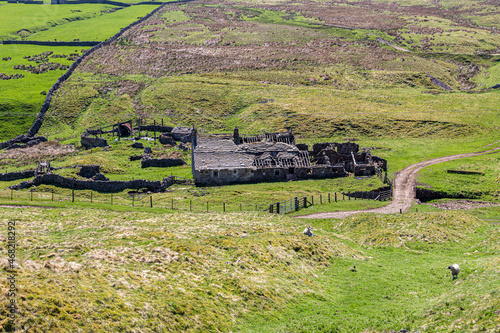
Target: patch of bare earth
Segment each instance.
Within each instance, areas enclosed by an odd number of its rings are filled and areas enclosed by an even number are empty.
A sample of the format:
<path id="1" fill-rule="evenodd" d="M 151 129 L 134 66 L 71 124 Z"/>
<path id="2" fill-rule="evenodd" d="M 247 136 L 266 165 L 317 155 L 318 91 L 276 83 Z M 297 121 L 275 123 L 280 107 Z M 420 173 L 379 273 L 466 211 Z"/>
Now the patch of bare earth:
<path id="1" fill-rule="evenodd" d="M 446 210 L 463 210 L 479 208 L 488 207 L 499 206 L 500 204 L 496 203 L 479 201 L 463 200 L 458 200 L 454 201 L 450 201 L 439 203 L 428 203 L 427 205 Z"/>
<path id="2" fill-rule="evenodd" d="M 18 166 L 29 164 L 34 161 L 47 160 L 51 160 L 55 158 L 76 152 L 74 145 L 62 145 L 55 141 L 48 141 L 39 144 L 32 147 L 12 149 L 10 150 L 5 150 L 0 153 L 0 165 L 5 165 L 12 164 L 14 160 Z"/>

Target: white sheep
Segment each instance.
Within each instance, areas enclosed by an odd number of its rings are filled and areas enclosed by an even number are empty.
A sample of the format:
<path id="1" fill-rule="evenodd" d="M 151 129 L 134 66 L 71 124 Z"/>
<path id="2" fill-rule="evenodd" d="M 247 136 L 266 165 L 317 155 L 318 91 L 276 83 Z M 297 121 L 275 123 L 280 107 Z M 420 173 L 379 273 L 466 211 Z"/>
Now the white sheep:
<path id="1" fill-rule="evenodd" d="M 453 280 L 459 277 L 458 276 L 458 275 L 460 271 L 459 265 L 458 264 L 454 264 L 452 265 L 447 267 L 447 269 L 450 269 L 453 277 Z"/>
<path id="2" fill-rule="evenodd" d="M 304 234 L 310 237 L 314 235 L 313 234 L 311 230 L 312 229 L 309 225 L 303 232 L 303 234 Z"/>

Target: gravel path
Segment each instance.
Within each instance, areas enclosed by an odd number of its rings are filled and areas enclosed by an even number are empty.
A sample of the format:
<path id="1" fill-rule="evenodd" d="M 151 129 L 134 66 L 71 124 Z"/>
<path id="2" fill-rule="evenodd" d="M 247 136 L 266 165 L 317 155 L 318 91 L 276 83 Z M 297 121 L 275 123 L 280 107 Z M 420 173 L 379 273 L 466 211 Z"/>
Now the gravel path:
<path id="1" fill-rule="evenodd" d="M 384 214 L 392 214 L 406 211 L 413 205 L 415 198 L 415 191 L 414 186 L 416 178 L 416 174 L 422 169 L 428 166 L 457 159 L 458 159 L 500 152 L 500 147 L 480 152 L 447 156 L 433 159 L 417 163 L 409 166 L 397 173 L 394 183 L 393 190 L 393 199 L 391 203 L 384 207 L 372 209 L 351 211 L 340 211 L 317 213 L 295 217 L 299 218 L 322 219 L 327 218 L 344 218 L 356 213 L 365 212 Z"/>

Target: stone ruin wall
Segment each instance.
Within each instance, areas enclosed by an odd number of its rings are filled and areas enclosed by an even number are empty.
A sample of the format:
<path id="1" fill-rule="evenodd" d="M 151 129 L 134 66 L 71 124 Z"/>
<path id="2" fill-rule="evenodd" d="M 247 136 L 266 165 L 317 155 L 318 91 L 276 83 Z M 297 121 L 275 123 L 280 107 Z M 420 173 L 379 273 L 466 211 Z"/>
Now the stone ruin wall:
<path id="1" fill-rule="evenodd" d="M 200 186 L 221 185 L 233 183 L 254 183 L 261 182 L 284 181 L 294 179 L 317 179 L 342 177 L 347 175 L 342 167 L 322 165 L 317 166 L 293 168 L 293 175 L 290 175 L 289 168 L 272 168 L 259 169 L 243 168 L 231 169 L 209 170 L 195 170 L 195 184 Z"/>
<path id="2" fill-rule="evenodd" d="M 18 190 L 40 185 L 51 185 L 78 190 L 92 190 L 100 192 L 119 192 L 128 189 L 145 189 L 157 192 L 164 191 L 173 184 L 173 177 L 169 176 L 161 181 L 136 180 L 126 181 L 105 181 L 83 180 L 65 177 L 54 174 L 46 174 L 35 177 L 33 180 L 26 181 L 10 187 L 10 189 Z"/>

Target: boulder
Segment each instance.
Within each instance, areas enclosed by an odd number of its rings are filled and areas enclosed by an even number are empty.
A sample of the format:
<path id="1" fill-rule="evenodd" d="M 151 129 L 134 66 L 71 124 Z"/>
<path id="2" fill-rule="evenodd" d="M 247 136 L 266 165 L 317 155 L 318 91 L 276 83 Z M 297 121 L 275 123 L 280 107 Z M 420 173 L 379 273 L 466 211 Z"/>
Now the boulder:
<path id="1" fill-rule="evenodd" d="M 176 144 L 175 140 L 172 138 L 171 134 L 167 133 L 161 133 L 159 137 L 159 140 L 161 144 L 165 145 L 169 144 L 167 145 L 175 146 Z"/>
<path id="2" fill-rule="evenodd" d="M 192 130 L 192 128 L 188 127 L 175 127 L 172 131 L 171 133 L 172 137 L 175 141 L 180 141 L 184 143 L 191 142 Z"/>
<path id="3" fill-rule="evenodd" d="M 151 167 L 166 167 L 179 166 L 186 165 L 187 163 L 181 159 L 175 159 L 169 158 L 165 159 L 161 159 L 143 158 L 141 161 L 141 166 L 142 168 Z"/>
<path id="4" fill-rule="evenodd" d="M 144 148 L 143 143 L 139 142 L 135 142 L 130 146 L 133 148 L 143 149 Z"/>
<path id="5" fill-rule="evenodd" d="M 82 136 L 81 139 L 81 145 L 86 148 L 84 149 L 89 149 L 97 147 L 104 147 L 108 146 L 107 140 L 100 138 L 94 138 L 86 136 Z"/>
<path id="6" fill-rule="evenodd" d="M 82 166 L 78 174 L 80 176 L 86 178 L 93 178 L 95 175 L 100 173 L 100 165 L 85 165 L 83 166 Z"/>
<path id="7" fill-rule="evenodd" d="M 92 178 L 92 180 L 97 181 L 109 181 L 109 178 L 108 178 L 101 173 L 99 173 L 95 174 Z"/>
<path id="8" fill-rule="evenodd" d="M 152 148 L 150 147 L 145 147 L 144 150 L 144 154 L 148 154 L 148 155 L 152 154 Z"/>

